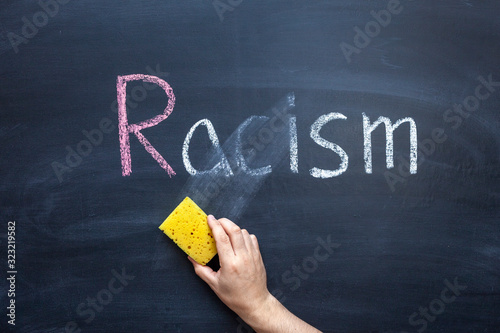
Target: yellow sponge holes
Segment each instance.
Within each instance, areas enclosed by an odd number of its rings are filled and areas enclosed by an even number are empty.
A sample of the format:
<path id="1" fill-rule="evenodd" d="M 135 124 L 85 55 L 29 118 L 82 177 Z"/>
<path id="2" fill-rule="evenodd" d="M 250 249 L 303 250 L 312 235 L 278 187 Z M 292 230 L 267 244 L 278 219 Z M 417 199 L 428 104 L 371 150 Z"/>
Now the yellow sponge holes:
<path id="1" fill-rule="evenodd" d="M 215 241 L 207 222 L 207 215 L 187 196 L 175 209 L 160 226 L 159 228 L 170 238 L 187 254 L 200 264 L 206 265 L 217 253 Z"/>

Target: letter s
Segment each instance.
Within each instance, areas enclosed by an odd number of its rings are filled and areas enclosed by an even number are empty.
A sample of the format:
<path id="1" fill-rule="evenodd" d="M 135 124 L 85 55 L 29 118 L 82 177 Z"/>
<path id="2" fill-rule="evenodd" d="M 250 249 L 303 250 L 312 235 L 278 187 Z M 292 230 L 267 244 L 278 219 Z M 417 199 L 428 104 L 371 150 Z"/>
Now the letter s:
<path id="1" fill-rule="evenodd" d="M 334 143 L 328 141 L 321 137 L 319 133 L 323 126 L 332 120 L 339 119 L 347 119 L 347 117 L 340 113 L 329 113 L 318 118 L 315 123 L 311 127 L 310 137 L 320 146 L 331 150 L 338 154 L 341 158 L 341 162 L 339 168 L 335 170 L 326 170 L 320 169 L 315 167 L 310 170 L 311 175 L 316 178 L 329 178 L 336 177 L 340 175 L 346 171 L 348 167 L 348 155 L 341 147 Z"/>

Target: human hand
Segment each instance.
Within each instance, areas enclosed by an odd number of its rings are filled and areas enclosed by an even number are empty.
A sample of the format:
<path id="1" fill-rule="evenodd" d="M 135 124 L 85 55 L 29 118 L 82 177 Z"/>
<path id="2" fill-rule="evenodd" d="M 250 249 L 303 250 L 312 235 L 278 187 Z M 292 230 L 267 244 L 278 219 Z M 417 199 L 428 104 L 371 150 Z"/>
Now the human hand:
<path id="1" fill-rule="evenodd" d="M 222 301 L 256 331 L 260 333 L 318 333 L 319 331 L 291 313 L 273 296 L 269 292 L 267 288 L 266 273 L 256 236 L 249 234 L 247 230 L 241 229 L 234 223 L 226 218 L 216 219 L 210 214 L 207 219 L 216 243 L 221 268 L 216 272 L 209 267 L 201 265 L 188 256 L 194 267 L 196 274 L 207 283 Z"/>
<path id="2" fill-rule="evenodd" d="M 241 228 L 227 218 L 217 220 L 210 214 L 207 219 L 216 243 L 221 268 L 216 272 L 209 267 L 199 264 L 189 257 L 198 276 L 205 281 L 223 302 L 230 308 L 244 319 L 258 314 L 266 304 L 274 299 L 267 289 L 266 273 L 263 261 L 261 256 L 257 239 L 255 235 L 250 235 L 247 230 Z"/>

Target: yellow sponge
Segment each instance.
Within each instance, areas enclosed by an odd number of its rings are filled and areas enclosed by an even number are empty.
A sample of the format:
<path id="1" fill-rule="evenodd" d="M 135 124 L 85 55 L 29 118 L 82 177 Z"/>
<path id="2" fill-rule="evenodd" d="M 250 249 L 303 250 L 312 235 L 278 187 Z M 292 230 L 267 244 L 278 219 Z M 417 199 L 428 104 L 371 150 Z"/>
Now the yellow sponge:
<path id="1" fill-rule="evenodd" d="M 164 221 L 159 228 L 170 238 L 187 254 L 200 264 L 205 265 L 217 254 L 216 244 L 207 221 L 207 215 L 187 196 Z"/>

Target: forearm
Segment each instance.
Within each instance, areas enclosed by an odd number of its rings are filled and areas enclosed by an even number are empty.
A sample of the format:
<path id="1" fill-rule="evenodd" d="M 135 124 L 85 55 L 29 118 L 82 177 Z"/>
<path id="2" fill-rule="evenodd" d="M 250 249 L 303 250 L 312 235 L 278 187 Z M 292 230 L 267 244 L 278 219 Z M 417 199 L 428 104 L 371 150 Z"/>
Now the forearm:
<path id="1" fill-rule="evenodd" d="M 303 333 L 316 333 L 321 332 L 294 315 L 283 306 L 276 298 L 269 294 L 268 300 L 257 310 L 249 314 L 240 314 L 241 318 L 258 333 L 288 333 L 292 332 Z"/>

